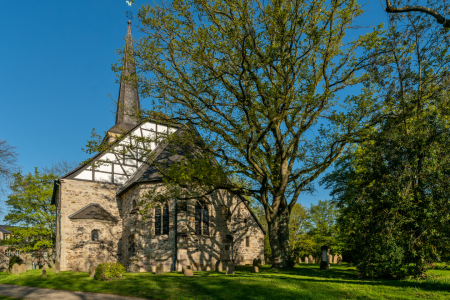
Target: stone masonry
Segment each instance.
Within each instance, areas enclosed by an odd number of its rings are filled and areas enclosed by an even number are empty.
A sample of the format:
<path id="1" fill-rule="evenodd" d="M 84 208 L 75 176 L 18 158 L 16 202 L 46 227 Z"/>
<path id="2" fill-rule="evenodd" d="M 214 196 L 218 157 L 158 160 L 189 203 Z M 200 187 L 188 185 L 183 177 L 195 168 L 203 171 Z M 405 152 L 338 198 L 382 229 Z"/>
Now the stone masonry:
<path id="1" fill-rule="evenodd" d="M 141 215 L 133 207 L 146 192 L 163 187 L 161 183 L 143 183 L 133 187 L 120 197 L 116 196 L 118 186 L 113 184 L 64 179 L 61 183 L 61 192 L 57 208 L 57 258 L 60 262 L 61 271 L 78 270 L 87 272 L 90 266 L 105 262 L 121 262 L 130 272 L 155 272 L 157 264 L 162 263 L 165 272 L 173 271 L 174 266 L 177 271 L 181 271 L 183 266 L 192 265 L 193 270 L 213 270 L 217 261 L 233 261 L 237 264 L 251 264 L 256 257 L 264 261 L 264 234 L 241 198 L 224 191 L 217 192 L 209 197 L 209 201 L 205 205 L 209 212 L 209 235 L 195 235 L 195 208 L 196 200 L 189 200 L 185 204 L 178 200 L 177 225 L 177 255 L 175 261 L 175 200 L 169 202 L 169 234 L 155 236 L 154 231 L 154 209 L 150 210 L 144 221 Z M 114 216 L 119 221 L 115 222 L 91 219 L 72 220 L 68 217 L 91 203 L 97 203 Z M 99 241 L 92 241 L 91 236 L 93 230 L 99 231 Z M 134 243 L 134 253 L 129 253 L 131 241 Z"/>
<path id="2" fill-rule="evenodd" d="M 217 261 L 228 261 L 232 260 L 237 264 L 245 264 L 252 263 L 255 258 L 264 259 L 263 250 L 264 234 L 242 200 L 238 197 L 224 191 L 213 194 L 206 205 L 209 212 L 209 235 L 195 235 L 195 208 L 196 200 L 182 200 L 178 200 L 177 225 L 177 256 L 175 262 L 175 200 L 169 202 L 169 235 L 155 235 L 154 222 L 154 209 L 150 209 L 144 223 L 141 215 L 133 212 L 133 202 L 138 203 L 145 192 L 162 188 L 161 183 L 149 183 L 136 186 L 128 191 L 123 196 L 123 227 L 122 250 L 123 264 L 130 270 L 138 270 L 142 272 L 154 272 L 157 264 L 163 264 L 165 273 L 174 269 L 174 263 L 176 271 L 181 271 L 183 266 L 192 265 L 193 270 L 213 270 Z M 128 253 L 129 249 L 133 249 L 134 253 Z M 129 244 L 134 242 L 134 248 Z"/>
<path id="3" fill-rule="evenodd" d="M 57 253 L 57 258 L 60 262 L 61 271 L 68 271 L 78 269 L 87 272 L 91 264 L 96 265 L 103 262 L 112 262 L 121 261 L 120 243 L 122 235 L 121 200 L 116 198 L 116 193 L 118 186 L 113 184 L 64 179 L 61 183 L 61 199 L 58 199 L 57 214 L 57 241 L 56 245 Z M 80 220 L 72 220 L 67 217 L 91 203 L 97 203 L 118 219 L 117 223 L 101 220 L 90 219 Z M 91 235 L 93 230 L 98 230 L 99 234 L 99 241 L 91 241 Z"/>

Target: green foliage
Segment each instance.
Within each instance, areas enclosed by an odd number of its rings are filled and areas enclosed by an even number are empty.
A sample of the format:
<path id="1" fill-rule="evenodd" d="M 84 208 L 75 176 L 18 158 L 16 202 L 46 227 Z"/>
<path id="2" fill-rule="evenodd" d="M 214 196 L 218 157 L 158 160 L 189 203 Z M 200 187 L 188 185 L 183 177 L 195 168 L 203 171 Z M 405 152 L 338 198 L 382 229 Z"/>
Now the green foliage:
<path id="1" fill-rule="evenodd" d="M 36 168 L 33 174 L 31 173 L 24 175 L 20 172 L 14 174 L 14 180 L 10 188 L 12 192 L 8 197 L 6 204 L 8 212 L 4 219 L 8 224 L 15 225 L 17 227 L 11 227 L 11 239 L 3 240 L 1 244 L 7 244 L 12 246 L 12 248 L 26 252 L 49 248 L 53 246 L 55 238 L 56 224 L 55 208 L 51 203 L 51 197 L 53 189 L 53 181 L 58 177 L 53 174 L 43 174 Z"/>
<path id="2" fill-rule="evenodd" d="M 336 220 L 339 214 L 335 204 L 329 200 L 319 200 L 318 205 L 311 204 L 309 211 L 308 236 L 309 234 L 314 242 L 315 246 L 315 253 L 318 254 L 320 253 L 320 247 L 325 245 L 331 247 L 333 249 L 337 242 L 336 227 Z"/>
<path id="3" fill-rule="evenodd" d="M 11 269 L 13 265 L 17 263 L 19 265 L 23 264 L 24 263 L 22 259 L 18 256 L 14 255 L 10 257 L 9 262 L 9 269 Z"/>
<path id="4" fill-rule="evenodd" d="M 113 263 L 109 262 L 111 263 L 105 263 L 99 264 L 96 268 L 94 278 L 96 280 L 104 281 L 108 281 L 116 279 L 120 279 L 125 272 L 126 271 L 124 266 L 120 263 Z"/>
<path id="5" fill-rule="evenodd" d="M 429 264 L 442 259 L 450 234 L 450 161 L 448 156 L 450 137 L 450 101 L 448 94 L 450 59 L 448 52 L 450 45 L 450 35 L 443 29 L 431 25 L 432 19 L 420 14 L 408 14 L 408 18 L 393 16 L 388 36 L 381 44 L 386 53 L 380 57 L 385 63 L 371 70 L 371 84 L 379 90 L 378 98 L 383 100 L 382 111 L 387 113 L 369 139 L 349 150 L 340 160 L 335 171 L 323 180 L 332 191 L 342 215 L 338 221 L 343 240 L 357 263 L 362 276 L 374 277 L 403 278 L 409 276 L 424 276 Z"/>
<path id="6" fill-rule="evenodd" d="M 156 167 L 164 176 L 165 189 L 160 190 L 166 194 L 149 192 L 146 196 L 149 202 L 177 198 L 196 199 L 220 190 L 226 190 L 255 198 L 263 206 L 275 266 L 283 267 L 291 252 L 289 232 L 290 215 L 300 195 L 311 191 L 313 181 L 337 159 L 347 143 L 365 134 L 372 125 L 369 121 L 372 110 L 371 89 L 365 89 L 359 93 L 352 89 L 352 96 L 345 99 L 345 105 L 340 105 L 338 94 L 345 94 L 346 89 L 360 84 L 366 80 L 364 67 L 375 62 L 378 56 L 372 51 L 378 44 L 383 33 L 380 25 L 362 35 L 355 26 L 357 17 L 362 16 L 363 10 L 356 0 L 264 1 L 230 0 L 199 1 L 175 0 L 162 4 L 142 5 L 138 14 L 141 30 L 145 35 L 136 45 L 137 69 L 141 70 L 139 78 L 141 96 L 153 99 L 153 110 L 142 113 L 149 119 L 164 122 L 168 120 L 189 126 L 185 133 L 149 138 L 133 137 L 132 145 L 142 151 L 142 161 L 150 159 L 148 143 L 171 141 L 196 153 L 178 163 L 159 162 Z M 101 148 L 101 143 L 88 143 L 88 148 Z M 228 179 L 234 177 L 241 178 L 245 186 Z M 156 116 L 154 110 L 167 114 L 166 119 Z"/>

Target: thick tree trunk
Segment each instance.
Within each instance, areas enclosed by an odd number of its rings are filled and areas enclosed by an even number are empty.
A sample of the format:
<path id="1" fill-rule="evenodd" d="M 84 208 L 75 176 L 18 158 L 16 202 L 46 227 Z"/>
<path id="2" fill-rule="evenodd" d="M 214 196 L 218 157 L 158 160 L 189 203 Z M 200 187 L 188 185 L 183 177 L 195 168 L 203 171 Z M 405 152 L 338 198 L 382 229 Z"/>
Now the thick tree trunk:
<path id="1" fill-rule="evenodd" d="M 288 266 L 289 257 L 290 253 L 289 230 L 289 212 L 287 208 L 280 208 L 278 212 L 274 215 L 268 223 L 269 239 L 272 252 L 272 268 L 283 268 Z"/>

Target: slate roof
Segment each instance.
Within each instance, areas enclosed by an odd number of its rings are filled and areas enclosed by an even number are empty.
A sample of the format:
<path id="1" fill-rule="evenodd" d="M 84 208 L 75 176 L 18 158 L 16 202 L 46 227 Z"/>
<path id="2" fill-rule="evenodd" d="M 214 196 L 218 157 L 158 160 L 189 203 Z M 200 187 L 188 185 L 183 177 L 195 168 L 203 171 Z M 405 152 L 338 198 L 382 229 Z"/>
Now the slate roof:
<path id="1" fill-rule="evenodd" d="M 165 163 L 169 167 L 171 164 L 181 162 L 185 156 L 185 149 L 182 149 L 178 146 L 166 142 L 159 145 L 154 149 L 148 162 L 142 165 L 140 169 L 118 190 L 117 195 L 120 196 L 130 188 L 138 183 L 146 182 L 161 181 L 163 180 L 163 176 L 158 170 L 155 166 L 155 164 Z M 186 129 L 180 128 L 173 134 L 182 135 Z"/>
<path id="2" fill-rule="evenodd" d="M 135 174 L 117 191 L 117 195 L 120 196 L 124 194 L 128 189 L 139 183 L 163 181 L 163 176 L 154 165 L 160 163 L 165 163 L 169 167 L 171 164 L 181 162 L 185 156 L 185 149 L 181 149 L 178 145 L 174 145 L 166 142 L 165 144 L 160 144 L 155 148 L 149 161 L 141 166 Z M 247 202 L 241 194 L 235 194 L 239 197 L 255 220 L 265 235 L 266 233 L 262 225 L 249 206 L 248 201 Z M 187 128 L 180 128 L 174 133 L 182 136 L 186 129 Z M 188 149 L 191 154 L 197 150 L 200 154 L 200 149 L 194 146 L 190 149 Z"/>
<path id="3" fill-rule="evenodd" d="M 8 229 L 7 231 L 7 228 L 14 227 L 16 226 L 2 225 L 0 225 L 0 232 L 8 234 L 12 234 L 11 233 Z"/>
<path id="4" fill-rule="evenodd" d="M 133 42 L 131 27 L 131 21 L 128 21 L 125 49 L 124 48 L 123 66 L 120 83 L 119 95 L 117 104 L 116 119 L 116 125 L 124 123 L 125 124 L 132 127 L 138 123 L 139 123 L 136 115 L 140 110 L 140 104 L 137 83 L 124 80 L 122 80 L 124 75 L 132 78 L 136 78 L 135 59 L 134 55 Z M 115 126 L 114 127 L 109 130 L 112 130 Z"/>

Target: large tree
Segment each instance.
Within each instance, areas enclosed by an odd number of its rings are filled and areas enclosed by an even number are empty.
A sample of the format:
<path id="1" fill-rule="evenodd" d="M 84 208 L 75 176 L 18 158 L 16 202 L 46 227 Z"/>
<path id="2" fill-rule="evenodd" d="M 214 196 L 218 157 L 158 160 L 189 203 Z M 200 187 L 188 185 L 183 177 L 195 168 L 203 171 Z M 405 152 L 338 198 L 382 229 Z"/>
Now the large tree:
<path id="1" fill-rule="evenodd" d="M 185 157 L 183 163 L 157 166 L 165 176 L 167 199 L 175 196 L 181 199 L 200 196 L 222 189 L 253 197 L 263 206 L 268 227 L 274 267 L 286 267 L 290 252 L 289 225 L 290 215 L 300 195 L 313 189 L 312 182 L 335 161 L 347 144 L 366 132 L 373 106 L 369 101 L 370 90 L 359 92 L 360 86 L 352 90 L 353 95 L 340 100 L 347 88 L 356 86 L 365 80 L 364 68 L 378 57 L 372 51 L 382 33 L 379 27 L 362 34 L 354 20 L 364 12 L 356 0 L 267 1 L 233 0 L 174 0 L 161 5 L 144 5 L 139 9 L 140 30 L 145 34 L 135 47 L 141 96 L 153 99 L 153 110 L 143 114 L 161 121 L 185 124 L 197 130 L 185 130 L 183 134 L 168 136 L 169 140 L 187 149 L 201 148 L 195 154 Z M 148 157 L 145 147 L 141 147 L 138 158 L 145 161 Z M 149 198 L 164 199 L 154 194 L 148 193 Z M 143 139 L 136 138 L 138 147 L 144 143 Z M 153 112 L 164 112 L 167 118 Z"/>
<path id="2" fill-rule="evenodd" d="M 324 180 L 333 191 L 342 213 L 339 223 L 349 234 L 345 237 L 357 263 L 362 275 L 401 278 L 409 275 L 424 276 L 428 263 L 441 259 L 442 245 L 448 245 L 450 218 L 450 163 L 448 154 L 450 138 L 449 132 L 450 122 L 449 99 L 450 57 L 448 50 L 450 43 L 450 34 L 443 28 L 432 25 L 434 21 L 431 17 L 418 13 L 411 13 L 404 16 L 397 15 L 391 20 L 389 34 L 382 44 L 388 51 L 379 58 L 383 63 L 370 70 L 373 85 L 381 91 L 376 95 L 384 99 L 385 119 L 367 141 L 351 151 L 339 161 L 338 168 Z"/>

